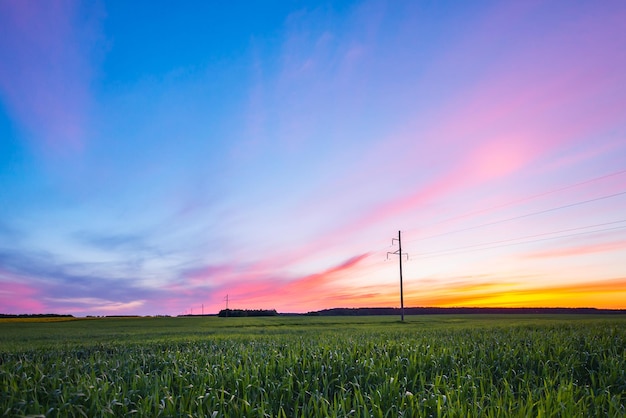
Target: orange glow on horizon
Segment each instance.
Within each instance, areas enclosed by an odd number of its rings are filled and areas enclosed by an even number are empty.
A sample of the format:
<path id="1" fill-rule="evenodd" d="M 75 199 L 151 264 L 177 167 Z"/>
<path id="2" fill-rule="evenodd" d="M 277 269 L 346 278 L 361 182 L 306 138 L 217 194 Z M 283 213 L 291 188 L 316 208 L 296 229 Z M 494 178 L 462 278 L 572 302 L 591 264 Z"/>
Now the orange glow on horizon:
<path id="1" fill-rule="evenodd" d="M 504 283 L 480 283 L 473 285 L 450 286 L 449 288 L 418 292 L 414 291 L 405 295 L 405 306 L 463 307 L 563 307 L 567 308 L 590 307 L 601 309 L 626 309 L 626 278 L 618 278 L 598 281 L 556 285 L 524 287 L 518 284 Z"/>

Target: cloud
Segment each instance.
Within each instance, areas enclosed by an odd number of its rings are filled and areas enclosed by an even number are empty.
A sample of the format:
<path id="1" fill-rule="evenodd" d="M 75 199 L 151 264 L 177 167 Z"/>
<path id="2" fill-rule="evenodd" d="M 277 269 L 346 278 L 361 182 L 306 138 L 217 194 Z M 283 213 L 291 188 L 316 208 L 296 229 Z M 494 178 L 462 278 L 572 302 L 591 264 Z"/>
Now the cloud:
<path id="1" fill-rule="evenodd" d="M 0 67 L 0 96 L 8 111 L 35 140 L 49 150 L 76 150 L 81 149 L 89 124 L 88 110 L 91 104 L 89 86 L 94 74 L 89 49 L 99 42 L 98 25 L 97 20 L 78 23 L 81 11 L 78 3 L 71 0 L 39 3 L 8 1 L 0 2 L 0 25 L 3 29 L 0 39 L 0 61 L 11 64 Z"/>
<path id="2" fill-rule="evenodd" d="M 112 233 L 108 233 L 88 231 L 82 231 L 77 233 L 73 234 L 73 238 L 80 244 L 109 254 L 123 257 L 130 265 L 139 266 L 145 262 L 154 259 L 160 259 L 164 258 L 168 251 L 161 247 L 150 244 L 148 234 Z"/>
<path id="3" fill-rule="evenodd" d="M 365 260 L 371 253 L 366 253 L 354 256 L 337 265 L 330 268 L 324 271 L 299 278 L 288 283 L 279 292 L 293 296 L 300 295 L 307 295 L 316 292 L 337 280 L 338 275 L 345 274 L 351 272 Z"/>
<path id="4" fill-rule="evenodd" d="M 102 310 L 116 310 L 120 312 L 132 313 L 144 305 L 137 302 L 149 299 L 158 300 L 165 296 L 165 291 L 158 288 L 143 286 L 139 276 L 124 276 L 118 277 L 89 273 L 92 263 L 77 263 L 69 264 L 59 263 L 54 255 L 47 253 L 26 252 L 2 250 L 0 254 L 0 278 L 3 282 L 3 303 L 15 313 L 21 313 L 20 309 L 26 309 L 30 311 L 64 313 L 70 310 L 74 313 L 94 313 L 93 309 Z M 86 302 L 101 300 L 91 308 Z M 22 302 L 10 302 L 14 300 L 21 300 Z M 77 271 L 84 271 L 83 275 Z"/>
<path id="5" fill-rule="evenodd" d="M 626 240 L 618 240 L 618 241 L 589 244 L 587 245 L 570 246 L 562 248 L 554 248 L 542 251 L 527 254 L 526 257 L 531 258 L 547 258 L 564 257 L 579 256 L 598 253 L 611 252 L 618 251 L 626 249 Z"/>
<path id="6" fill-rule="evenodd" d="M 211 267 L 194 271 L 175 285 L 167 287 L 172 295 L 197 296 L 203 295 L 213 301 L 211 306 L 218 306 L 222 304 L 222 300 L 227 293 L 231 301 L 240 307 L 253 308 L 274 308 L 282 310 L 302 311 L 322 302 L 326 294 L 332 295 L 334 286 L 340 286 L 341 279 L 347 276 L 353 276 L 370 254 L 366 253 L 351 257 L 336 265 L 317 273 L 294 277 L 284 273 L 278 273 L 263 269 L 256 270 L 259 266 L 252 265 L 241 269 L 223 266 L 219 267 Z M 195 288 L 198 282 L 206 284 L 202 287 Z"/>
<path id="7" fill-rule="evenodd" d="M 27 282 L 25 278 L 3 270 L 0 265 L 0 313 L 9 313 L 13 314 L 20 313 L 40 313 L 47 312 L 46 305 L 41 302 L 42 293 L 37 287 Z"/>
<path id="8" fill-rule="evenodd" d="M 143 248 L 145 247 L 143 237 L 138 235 L 124 234 L 104 234 L 83 232 L 75 235 L 79 240 L 80 242 L 85 243 L 99 249 L 106 250 L 132 249 Z"/>
<path id="9" fill-rule="evenodd" d="M 53 305 L 63 306 L 64 312 L 73 313 L 97 312 L 118 313 L 126 313 L 136 311 L 144 305 L 146 301 L 144 300 L 134 300 L 127 302 L 121 302 L 92 297 L 78 297 L 74 298 L 45 298 L 45 300 Z"/>

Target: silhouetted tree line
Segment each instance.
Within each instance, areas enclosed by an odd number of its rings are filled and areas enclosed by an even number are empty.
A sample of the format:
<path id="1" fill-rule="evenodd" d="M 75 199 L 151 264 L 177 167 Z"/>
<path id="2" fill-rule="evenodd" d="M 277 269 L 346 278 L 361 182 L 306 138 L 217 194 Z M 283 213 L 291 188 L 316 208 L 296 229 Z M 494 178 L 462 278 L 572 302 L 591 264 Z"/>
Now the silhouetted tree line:
<path id="1" fill-rule="evenodd" d="M 420 307 L 404 308 L 405 315 L 421 315 L 444 314 L 596 314 L 619 313 L 626 313 L 626 310 L 614 309 L 578 308 L 480 308 L 462 307 L 454 308 Z M 306 313 L 306 315 L 323 316 L 357 316 L 380 315 L 400 315 L 400 308 L 386 308 L 335 308 Z"/>
<path id="2" fill-rule="evenodd" d="M 223 309 L 218 313 L 218 317 L 256 317 L 277 316 L 278 314 L 275 309 L 269 310 L 258 309 L 254 310 L 242 309 Z"/>

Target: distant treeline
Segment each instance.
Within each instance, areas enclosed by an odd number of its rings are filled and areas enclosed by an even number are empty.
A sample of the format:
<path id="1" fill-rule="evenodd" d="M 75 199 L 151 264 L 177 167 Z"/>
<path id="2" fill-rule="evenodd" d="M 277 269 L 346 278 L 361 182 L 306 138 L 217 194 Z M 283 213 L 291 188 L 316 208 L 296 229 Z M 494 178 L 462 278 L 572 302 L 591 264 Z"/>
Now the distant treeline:
<path id="1" fill-rule="evenodd" d="M 256 317 L 277 316 L 278 314 L 275 309 L 270 310 L 256 309 L 258 310 L 236 309 L 223 309 L 218 313 L 218 317 Z"/>
<path id="2" fill-rule="evenodd" d="M 420 307 L 404 308 L 405 315 L 422 315 L 445 314 L 606 314 L 611 313 L 626 314 L 626 310 L 614 309 L 578 308 L 482 308 L 460 307 L 456 308 Z M 319 311 L 310 312 L 305 315 L 314 316 L 357 316 L 380 315 L 400 315 L 401 312 L 399 308 L 333 308 Z"/>
<path id="3" fill-rule="evenodd" d="M 0 318 L 47 318 L 68 317 L 73 317 L 73 315 L 50 314 L 49 314 L 0 314 Z"/>

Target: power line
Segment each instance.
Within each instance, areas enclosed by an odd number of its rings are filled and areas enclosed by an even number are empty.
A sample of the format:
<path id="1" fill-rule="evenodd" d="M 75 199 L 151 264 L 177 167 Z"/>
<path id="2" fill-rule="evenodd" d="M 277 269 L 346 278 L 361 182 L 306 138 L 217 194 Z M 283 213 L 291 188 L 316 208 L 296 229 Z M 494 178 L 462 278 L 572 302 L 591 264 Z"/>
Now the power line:
<path id="1" fill-rule="evenodd" d="M 503 204 L 481 209 L 429 224 L 431 226 L 442 224 L 466 217 L 514 205 L 548 195 L 605 179 L 619 175 L 626 174 L 626 169 L 624 169 L 565 186 L 532 195 Z M 617 194 L 602 197 L 581 202 L 576 202 L 571 204 L 530 213 L 514 217 L 478 225 L 471 227 L 449 231 L 442 233 L 414 239 L 405 242 L 415 242 L 464 231 L 476 229 L 483 227 L 540 214 L 558 210 L 591 202 L 621 195 L 626 193 L 626 191 Z M 371 252 L 384 252 L 389 247 L 384 247 Z"/>
<path id="2" fill-rule="evenodd" d="M 502 204 L 493 206 L 459 215 L 440 221 L 431 224 L 431 226 L 447 223 L 459 219 L 499 209 L 542 197 L 580 186 L 623 174 L 626 174 L 626 169 L 624 169 L 597 177 L 572 184 L 525 197 Z"/>
<path id="3" fill-rule="evenodd" d="M 447 250 L 441 250 L 430 253 L 435 253 L 443 251 L 452 251 L 469 248 L 478 247 L 486 245 L 496 244 L 509 242 L 513 241 L 517 241 L 522 239 L 533 238 L 560 233 L 573 231 L 609 225 L 626 222 L 626 218 L 622 220 L 614 221 L 580 227 L 571 228 L 555 231 L 543 233 L 524 236 L 516 238 L 507 239 L 482 243 L 460 247 L 454 248 Z M 596 231 L 588 231 L 589 233 Z"/>
<path id="4" fill-rule="evenodd" d="M 603 229 L 564 235 L 554 237 L 530 240 L 502 245 L 492 245 L 502 243 L 500 242 L 515 241 L 531 237 L 533 236 L 522 237 L 514 239 L 497 241 L 454 248 L 452 249 L 436 251 L 419 255 L 418 258 L 432 258 L 447 255 L 454 255 L 468 252 L 472 252 L 504 247 L 531 243 L 558 239 L 591 234 L 600 232 L 604 232 L 616 230 L 626 229 L 626 226 L 621 226 L 619 227 L 607 228 Z M 536 236 L 549 235 L 550 233 L 541 234 L 533 235 Z M 577 229 L 581 229 L 579 228 L 573 228 L 572 230 Z M 483 248 L 474 248 L 479 246 Z"/>
<path id="5" fill-rule="evenodd" d="M 461 232 L 467 231 L 511 221 L 546 213 L 564 209 L 589 203 L 619 196 L 626 195 L 626 191 L 622 191 L 614 194 L 606 195 L 591 199 L 580 201 L 565 205 L 528 213 L 508 218 L 481 224 L 470 227 L 454 230 L 415 239 L 407 242 L 415 242 Z"/>

